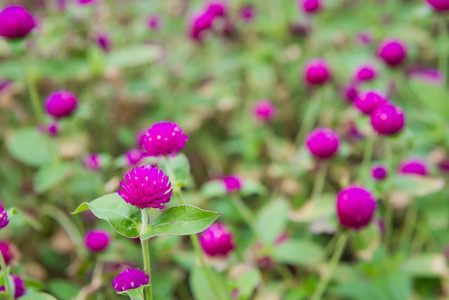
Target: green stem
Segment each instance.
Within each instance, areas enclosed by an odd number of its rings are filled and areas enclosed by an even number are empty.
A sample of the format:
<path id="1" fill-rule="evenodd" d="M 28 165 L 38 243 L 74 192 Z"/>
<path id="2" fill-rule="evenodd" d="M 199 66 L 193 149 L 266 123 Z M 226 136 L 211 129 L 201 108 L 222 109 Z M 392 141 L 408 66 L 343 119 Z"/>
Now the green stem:
<path id="1" fill-rule="evenodd" d="M 295 142 L 295 146 L 300 146 L 304 141 L 306 134 L 310 132 L 312 129 L 319 115 L 319 113 L 321 105 L 321 97 L 312 97 L 312 98 L 308 106 L 304 115 L 304 118 L 297 136 Z"/>
<path id="2" fill-rule="evenodd" d="M 31 103 L 37 122 L 38 123 L 43 124 L 44 122 L 44 115 L 40 102 L 38 93 L 35 85 L 31 78 L 29 71 L 25 62 L 23 58 L 19 58 L 20 63 L 22 68 L 23 75 L 24 75 Z"/>
<path id="3" fill-rule="evenodd" d="M 5 261 L 3 255 L 1 251 L 0 252 L 0 265 L 2 270 L 4 283 L 5 283 L 5 289 L 8 296 L 8 299 L 14 299 L 14 295 L 12 293 L 11 286 L 10 288 L 9 276 Z"/>
<path id="4" fill-rule="evenodd" d="M 145 272 L 149 277 L 148 287 L 145 288 L 145 295 L 144 299 L 147 300 L 151 300 L 153 299 L 152 290 L 152 282 L 151 273 L 150 260 L 149 247 L 148 240 L 141 240 L 142 252 L 143 256 L 144 268 Z M 142 208 L 142 220 L 141 235 L 142 235 L 148 232 L 149 228 L 149 210 L 148 208 L 144 208 L 143 210 Z"/>
<path id="5" fill-rule="evenodd" d="M 418 211 L 416 203 L 412 202 L 409 206 L 407 210 L 405 218 L 403 223 L 403 227 L 399 241 L 399 247 L 409 247 L 411 238 L 415 227 L 416 220 L 418 215 Z"/>
<path id="6" fill-rule="evenodd" d="M 243 218 L 252 231 L 257 235 L 257 230 L 255 224 L 255 219 L 252 213 L 251 212 L 238 195 L 234 194 L 230 196 L 233 203 L 237 210 Z"/>
<path id="7" fill-rule="evenodd" d="M 446 16 L 442 15 L 441 18 L 441 25 L 440 25 L 442 30 L 440 35 L 441 43 L 440 45 L 441 49 L 440 57 L 439 62 L 439 68 L 443 73 L 444 71 L 445 81 L 445 86 L 447 90 L 449 87 L 449 33 L 448 29 L 449 23 L 447 18 L 446 20 Z"/>
<path id="8" fill-rule="evenodd" d="M 385 225 L 385 240 L 384 245 L 385 243 L 385 248 L 388 249 L 388 247 L 392 233 L 393 221 L 393 210 L 391 200 L 390 202 L 388 198 L 385 198 L 385 217 L 384 215 L 385 221 L 384 219 Z"/>
<path id="9" fill-rule="evenodd" d="M 374 148 L 375 136 L 374 134 L 371 134 L 367 139 L 365 146 L 362 164 L 361 169 L 360 167 L 359 180 L 360 180 L 364 182 L 366 181 L 368 177 L 370 164 L 372 156 L 373 148 Z"/>
<path id="10" fill-rule="evenodd" d="M 321 279 L 316 290 L 310 299 L 311 300 L 319 300 L 321 299 L 330 280 L 339 262 L 344 249 L 348 239 L 348 235 L 346 232 L 342 232 L 339 236 L 337 242 L 335 250 L 333 255 L 330 261 L 329 269 Z"/>
<path id="11" fill-rule="evenodd" d="M 328 163 L 328 161 L 324 161 L 322 162 L 318 162 L 320 163 L 318 172 L 317 172 L 314 183 L 311 198 L 312 201 L 319 201 L 316 199 L 319 199 L 322 193 L 324 186 L 327 173 Z"/>

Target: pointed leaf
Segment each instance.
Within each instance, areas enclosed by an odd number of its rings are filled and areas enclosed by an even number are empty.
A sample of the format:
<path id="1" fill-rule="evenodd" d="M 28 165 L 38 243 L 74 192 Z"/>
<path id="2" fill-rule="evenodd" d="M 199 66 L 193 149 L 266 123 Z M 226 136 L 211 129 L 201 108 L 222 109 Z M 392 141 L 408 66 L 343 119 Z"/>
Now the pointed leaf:
<path id="1" fill-rule="evenodd" d="M 256 227 L 259 236 L 265 243 L 269 245 L 273 244 L 278 237 L 284 231 L 288 221 L 288 214 L 290 206 L 289 206 L 288 202 L 283 199 L 279 199 L 270 202 L 262 208 L 257 216 L 256 223 Z"/>
<path id="2" fill-rule="evenodd" d="M 23 163 L 27 165 L 36 167 L 49 163 L 51 159 L 47 141 L 46 142 L 47 137 L 45 135 L 41 134 L 34 128 L 23 128 L 14 133 L 8 141 L 7 146 L 8 150 L 13 157 Z"/>
<path id="3" fill-rule="evenodd" d="M 127 291 L 120 292 L 117 294 L 123 295 L 127 295 L 133 298 L 134 299 L 138 300 L 142 300 L 144 299 L 143 290 L 147 285 L 134 289 L 126 290 Z"/>
<path id="4" fill-rule="evenodd" d="M 310 241 L 296 240 L 290 240 L 275 248 L 273 254 L 273 259 L 279 262 L 288 264 L 305 265 L 312 265 L 317 263 L 323 260 L 324 256 L 324 250 L 320 245 Z"/>

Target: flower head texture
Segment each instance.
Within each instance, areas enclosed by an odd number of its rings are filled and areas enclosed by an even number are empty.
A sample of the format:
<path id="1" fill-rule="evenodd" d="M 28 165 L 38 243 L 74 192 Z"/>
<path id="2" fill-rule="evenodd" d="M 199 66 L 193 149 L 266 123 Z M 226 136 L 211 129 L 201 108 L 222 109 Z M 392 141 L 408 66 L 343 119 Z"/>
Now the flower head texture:
<path id="1" fill-rule="evenodd" d="M 15 257 L 13 247 L 9 242 L 5 241 L 0 241 L 0 252 L 1 252 L 7 266 L 10 265 L 14 258 Z"/>
<path id="2" fill-rule="evenodd" d="M 402 41 L 398 40 L 390 39 L 386 39 L 379 45 L 378 52 L 379 57 L 388 65 L 392 67 L 399 66 L 406 58 L 407 54 L 407 50 L 405 45 Z"/>
<path id="3" fill-rule="evenodd" d="M 437 12 L 444 12 L 449 11 L 449 1 L 447 0 L 427 0 L 427 3 L 431 5 Z"/>
<path id="4" fill-rule="evenodd" d="M 371 115 L 376 108 L 385 104 L 388 102 L 387 98 L 383 95 L 376 91 L 367 91 L 369 92 L 364 92 L 359 94 L 356 98 L 354 103 L 357 109 L 364 114 Z"/>
<path id="5" fill-rule="evenodd" d="M 271 101 L 267 100 L 260 100 L 255 103 L 255 104 L 253 108 L 253 114 L 257 120 L 259 120 L 263 122 L 267 122 L 272 120 L 274 118 L 276 111 L 275 107 Z"/>
<path id="6" fill-rule="evenodd" d="M 211 226 L 200 234 L 200 242 L 203 249 L 206 254 L 213 257 L 218 256 L 226 256 L 235 248 L 232 234 L 226 226 L 221 224 L 212 224 Z"/>
<path id="7" fill-rule="evenodd" d="M 341 225 L 344 227 L 357 230 L 368 225 L 372 218 L 377 204 L 372 194 L 366 188 L 359 186 L 349 186 L 341 191 L 338 195 L 336 205 L 338 218 Z"/>
<path id="8" fill-rule="evenodd" d="M 14 275 L 11 275 L 12 280 L 13 278 L 14 286 L 14 291 L 15 289 L 14 295 L 14 299 L 18 299 L 19 298 L 25 294 L 25 284 L 23 280 L 19 277 Z M 6 290 L 5 286 L 0 286 L 0 291 L 4 291 Z"/>
<path id="9" fill-rule="evenodd" d="M 367 65 L 363 65 L 356 70 L 355 79 L 358 81 L 369 81 L 374 80 L 377 76 L 377 71 L 373 66 Z"/>
<path id="10" fill-rule="evenodd" d="M 134 168 L 128 172 L 120 183 L 120 187 L 118 190 L 118 194 L 128 203 L 142 209 L 145 208 L 155 208 L 162 209 L 169 202 L 172 193 L 171 184 L 169 181 L 169 177 L 164 174 L 163 171 L 156 167 L 148 166 L 142 166 Z"/>
<path id="11" fill-rule="evenodd" d="M 92 153 L 82 158 L 82 166 L 87 170 L 94 171 L 98 171 L 100 170 L 102 166 L 101 162 L 101 158 L 99 154 L 95 153 Z"/>
<path id="12" fill-rule="evenodd" d="M 401 109 L 395 106 L 388 104 L 377 107 L 371 115 L 371 122 L 373 129 L 377 132 L 382 135 L 394 135 L 400 132 L 403 128 L 405 124 L 405 116 Z"/>
<path id="13" fill-rule="evenodd" d="M 61 118 L 66 117 L 70 115 L 74 112 L 77 107 L 78 103 L 76 96 L 70 92 L 65 90 L 61 90 L 54 93 L 48 96 L 45 103 L 45 107 L 48 114 L 56 118 Z"/>
<path id="14" fill-rule="evenodd" d="M 388 176 L 388 172 L 386 168 L 382 165 L 374 165 L 371 170 L 372 178 L 377 181 L 379 181 L 383 180 Z"/>
<path id="15" fill-rule="evenodd" d="M 5 227 L 9 224 L 9 219 L 7 213 L 7 212 L 1 205 L 0 208 L 0 228 L 4 228 Z"/>
<path id="16" fill-rule="evenodd" d="M 314 85 L 320 85 L 325 83 L 330 77 L 330 71 L 328 66 L 325 60 L 321 59 L 312 59 L 305 64 L 303 70 L 303 76 L 304 80 L 307 84 Z"/>
<path id="17" fill-rule="evenodd" d="M 319 128 L 312 131 L 309 135 L 306 140 L 306 144 L 311 154 L 317 158 L 322 159 L 326 159 L 330 158 L 336 154 L 339 146 L 339 138 L 337 134 L 331 129 L 325 128 Z"/>
<path id="18" fill-rule="evenodd" d="M 170 122 L 160 122 L 153 125 L 146 133 L 141 139 L 141 145 L 146 151 L 150 156 L 164 156 L 178 153 L 185 147 L 188 137 L 177 124 Z"/>
<path id="19" fill-rule="evenodd" d="M 428 174 L 428 170 L 426 162 L 424 160 L 417 158 L 410 158 L 402 161 L 399 166 L 399 172 L 402 174 L 409 174 L 416 175 L 425 176 Z"/>
<path id="20" fill-rule="evenodd" d="M 112 284 L 113 288 L 118 292 L 122 292 L 128 290 L 138 288 L 147 285 L 149 281 L 149 276 L 144 273 L 146 272 L 141 271 L 137 268 L 133 269 L 134 268 L 129 268 L 124 271 L 120 273 L 113 279 Z"/>
<path id="21" fill-rule="evenodd" d="M 241 180 L 238 176 L 234 175 L 230 175 L 223 178 L 223 181 L 226 191 L 228 194 L 237 192 L 241 190 L 242 186 L 243 185 Z"/>
<path id="22" fill-rule="evenodd" d="M 321 9 L 321 5 L 320 0 L 299 0 L 299 6 L 304 12 L 309 14 L 317 12 Z"/>
<path id="23" fill-rule="evenodd" d="M 36 25 L 32 15 L 22 6 L 8 6 L 3 9 L 0 13 L 0 36 L 1 36 L 7 39 L 15 39 L 22 38 L 28 35 L 35 26 Z"/>
<path id="24" fill-rule="evenodd" d="M 94 230 L 87 232 L 86 237 L 85 235 L 84 241 L 86 248 L 93 252 L 99 252 L 105 250 L 109 245 L 110 240 L 110 236 L 108 232 L 104 230 Z"/>

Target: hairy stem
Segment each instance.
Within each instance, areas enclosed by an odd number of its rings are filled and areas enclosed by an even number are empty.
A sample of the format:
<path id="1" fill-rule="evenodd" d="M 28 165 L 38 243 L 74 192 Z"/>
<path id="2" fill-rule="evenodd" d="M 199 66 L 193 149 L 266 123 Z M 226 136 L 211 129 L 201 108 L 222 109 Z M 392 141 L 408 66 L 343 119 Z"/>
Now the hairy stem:
<path id="1" fill-rule="evenodd" d="M 144 268 L 145 272 L 149 277 L 148 287 L 145 288 L 145 300 L 151 300 L 153 299 L 152 294 L 152 280 L 151 275 L 150 258 L 148 240 L 141 240 L 142 252 L 143 256 Z M 142 235 L 148 232 L 149 226 L 149 210 L 148 208 L 144 208 L 143 210 L 142 208 L 142 222 L 141 235 Z"/>

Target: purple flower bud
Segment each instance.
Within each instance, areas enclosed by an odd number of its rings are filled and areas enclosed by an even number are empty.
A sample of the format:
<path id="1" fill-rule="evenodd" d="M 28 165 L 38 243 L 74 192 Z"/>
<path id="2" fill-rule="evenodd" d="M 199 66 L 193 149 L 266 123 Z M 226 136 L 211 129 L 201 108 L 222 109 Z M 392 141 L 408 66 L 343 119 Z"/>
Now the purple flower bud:
<path id="1" fill-rule="evenodd" d="M 425 161 L 421 159 L 417 158 L 410 158 L 402 161 L 399 166 L 399 172 L 402 174 L 411 174 L 416 175 L 425 176 L 428 174 L 427 165 Z"/>
<path id="2" fill-rule="evenodd" d="M 98 33 L 96 36 L 96 42 L 101 49 L 105 52 L 109 52 L 111 48 L 111 41 L 109 37 L 106 33 Z"/>
<path id="3" fill-rule="evenodd" d="M 9 242 L 5 241 L 0 241 L 0 251 L 4 259 L 6 266 L 9 266 L 14 259 L 15 258 L 15 254 L 13 248 L 13 247 Z M 1 266 L 0 268 L 1 270 Z"/>
<path id="4" fill-rule="evenodd" d="M 110 236 L 108 232 L 103 230 L 92 230 L 87 233 L 84 240 L 86 248 L 94 252 L 99 252 L 105 250 L 109 245 L 110 240 Z"/>
<path id="5" fill-rule="evenodd" d="M 364 66 L 359 67 L 357 71 L 356 72 L 355 79 L 358 81 L 370 81 L 376 78 L 377 76 L 377 70 L 372 66 L 368 65 L 364 65 Z"/>
<path id="6" fill-rule="evenodd" d="M 312 131 L 307 138 L 306 141 L 307 146 L 312 155 L 320 159 L 327 159 L 333 157 L 337 153 L 339 145 L 339 138 L 337 134 L 331 129 L 325 128 L 319 128 Z"/>
<path id="7" fill-rule="evenodd" d="M 405 59 L 407 55 L 407 50 L 405 45 L 402 41 L 393 39 L 385 39 L 379 46 L 378 50 L 378 54 L 386 64 L 392 67 L 399 66 Z"/>
<path id="8" fill-rule="evenodd" d="M 0 229 L 6 227 L 9 223 L 9 219 L 7 213 L 7 212 L 1 205 L 0 207 Z"/>
<path id="9" fill-rule="evenodd" d="M 160 122 L 153 125 L 146 133 L 141 139 L 141 146 L 147 151 L 148 155 L 153 156 L 163 156 L 175 154 L 179 152 L 185 147 L 188 137 L 177 124 L 170 122 Z"/>
<path id="10" fill-rule="evenodd" d="M 160 29 L 161 25 L 161 20 L 160 16 L 156 15 L 150 15 L 147 20 L 147 24 L 149 29 L 153 31 L 157 31 Z"/>
<path id="11" fill-rule="evenodd" d="M 59 124 L 55 122 L 48 124 L 46 129 L 47 133 L 51 136 L 55 136 L 59 135 L 60 131 L 59 126 Z"/>
<path id="12" fill-rule="evenodd" d="M 205 12 L 201 12 L 201 13 L 194 15 L 191 20 L 189 26 L 189 37 L 194 41 L 198 42 L 202 42 L 204 39 L 205 31 L 206 31 L 212 27 L 212 23 L 214 19 L 214 16 L 210 14 Z"/>
<path id="13" fill-rule="evenodd" d="M 206 254 L 213 257 L 218 256 L 226 256 L 235 248 L 232 234 L 226 226 L 222 224 L 212 224 L 210 227 L 200 234 L 200 242 L 203 249 Z"/>
<path id="14" fill-rule="evenodd" d="M 164 174 L 163 171 L 156 167 L 148 166 L 139 166 L 141 167 L 136 167 L 131 170 L 124 176 L 124 180 L 120 181 L 120 186 L 117 193 L 128 203 L 142 209 L 147 207 L 150 208 L 155 208 L 162 209 L 170 200 L 172 192 L 171 185 L 169 181 L 169 177 Z"/>
<path id="15" fill-rule="evenodd" d="M 238 176 L 234 175 L 230 175 L 223 178 L 223 182 L 227 193 L 229 194 L 237 192 L 241 190 L 242 186 L 243 185 L 241 180 Z"/>
<path id="16" fill-rule="evenodd" d="M 144 273 L 146 272 L 141 271 L 137 268 L 133 269 L 134 268 L 129 268 L 124 271 L 120 273 L 113 279 L 112 284 L 113 288 L 118 292 L 122 292 L 128 290 L 135 289 L 148 284 L 149 280 L 149 276 Z"/>
<path id="17" fill-rule="evenodd" d="M 405 124 L 405 116 L 401 109 L 395 106 L 388 104 L 379 107 L 375 109 L 371 116 L 371 122 L 373 129 L 382 135 L 393 135 L 399 133 L 403 128 Z"/>
<path id="18" fill-rule="evenodd" d="M 11 275 L 12 280 L 13 278 L 14 286 L 14 299 L 18 299 L 19 298 L 25 294 L 25 284 L 23 280 L 19 277 L 14 275 Z M 6 291 L 6 290 L 5 286 L 0 286 L 0 291 Z"/>
<path id="19" fill-rule="evenodd" d="M 8 6 L 3 9 L 0 13 L 0 36 L 1 36 L 7 39 L 15 39 L 22 38 L 28 35 L 35 26 L 36 25 L 32 15 L 22 6 Z"/>
<path id="20" fill-rule="evenodd" d="M 358 91 L 356 86 L 351 84 L 350 85 L 344 86 L 341 91 L 342 95 L 343 98 L 349 102 L 354 102 L 356 99 L 358 95 Z"/>
<path id="21" fill-rule="evenodd" d="M 314 85 L 320 85 L 325 83 L 330 77 L 330 73 L 329 68 L 325 60 L 321 59 L 312 59 L 305 64 L 303 70 L 303 76 L 304 80 L 307 84 Z"/>
<path id="22" fill-rule="evenodd" d="M 142 151 L 139 149 L 130 149 L 129 151 L 125 153 L 125 158 L 127 162 L 128 165 L 136 165 L 142 160 L 143 156 Z"/>
<path id="23" fill-rule="evenodd" d="M 371 115 L 376 108 L 386 104 L 388 102 L 387 98 L 383 95 L 376 91 L 367 91 L 369 92 L 364 92 L 358 95 L 356 98 L 354 103 L 358 110 L 365 114 L 370 115 Z"/>
<path id="24" fill-rule="evenodd" d="M 372 194 L 366 189 L 360 186 L 349 186 L 340 192 L 337 197 L 337 214 L 341 225 L 344 227 L 357 230 L 368 225 L 372 218 L 377 204 Z"/>
<path id="25" fill-rule="evenodd" d="M 60 118 L 65 117 L 70 115 L 74 112 L 77 107 L 77 99 L 75 95 L 68 91 L 62 90 L 54 93 L 48 96 L 45 103 L 45 107 L 48 114 L 56 118 Z"/>
<path id="26" fill-rule="evenodd" d="M 298 3 L 299 6 L 304 12 L 309 14 L 317 12 L 321 9 L 321 5 L 320 0 L 299 0 Z"/>
<path id="27" fill-rule="evenodd" d="M 256 14 L 255 7 L 252 5 L 245 5 L 241 7 L 239 13 L 242 20 L 246 22 L 250 22 L 254 20 Z"/>
<path id="28" fill-rule="evenodd" d="M 95 171 L 99 171 L 100 170 L 102 166 L 101 162 L 101 158 L 99 154 L 95 153 L 93 153 L 86 156 L 82 159 L 82 163 L 83 167 L 87 170 Z"/>
<path id="29" fill-rule="evenodd" d="M 428 3 L 438 12 L 444 12 L 449 11 L 449 1 L 447 0 L 427 0 Z"/>
<path id="30" fill-rule="evenodd" d="M 386 168 L 382 165 L 374 165 L 371 170 L 372 176 L 374 180 L 379 181 L 383 180 L 388 176 L 388 172 Z"/>
<path id="31" fill-rule="evenodd" d="M 356 36 L 356 40 L 359 45 L 366 46 L 371 45 L 371 44 L 373 41 L 373 37 L 371 33 L 369 32 L 363 31 L 365 32 L 359 32 Z"/>
<path id="32" fill-rule="evenodd" d="M 256 119 L 261 121 L 264 122 L 268 122 L 272 120 L 273 119 L 276 112 L 275 105 L 274 107 L 273 103 L 268 100 L 260 100 L 255 103 L 255 104 L 253 108 L 253 114 Z"/>

